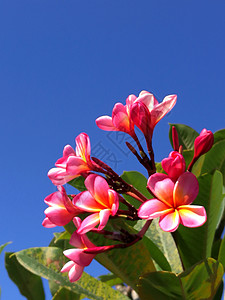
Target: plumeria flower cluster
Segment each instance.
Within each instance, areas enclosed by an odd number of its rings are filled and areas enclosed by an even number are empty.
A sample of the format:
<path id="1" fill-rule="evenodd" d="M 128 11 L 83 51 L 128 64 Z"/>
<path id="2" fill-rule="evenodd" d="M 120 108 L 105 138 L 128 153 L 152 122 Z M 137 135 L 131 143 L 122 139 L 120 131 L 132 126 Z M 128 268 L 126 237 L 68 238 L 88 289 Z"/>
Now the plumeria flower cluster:
<path id="1" fill-rule="evenodd" d="M 89 265 L 97 254 L 116 248 L 124 248 L 132 245 L 141 239 L 154 219 L 159 217 L 159 224 L 162 230 L 172 232 L 176 230 L 180 224 L 189 227 L 197 227 L 203 225 L 207 219 L 205 207 L 196 205 L 191 205 L 197 196 L 199 190 L 197 177 L 191 172 L 192 167 L 200 156 L 210 150 L 213 144 L 213 134 L 205 128 L 196 139 L 194 145 L 194 156 L 187 170 L 176 129 L 173 126 L 172 133 L 174 150 L 170 153 L 168 158 L 162 159 L 162 167 L 165 173 L 156 173 L 152 140 L 154 127 L 175 105 L 177 97 L 173 95 L 166 96 L 160 104 L 150 92 L 142 91 L 138 97 L 131 95 L 126 99 L 126 106 L 119 102 L 113 107 L 112 117 L 104 116 L 97 118 L 96 123 L 99 128 L 108 131 L 121 131 L 130 135 L 136 143 L 138 150 L 126 142 L 127 146 L 145 168 L 149 176 L 146 188 L 150 191 L 154 198 L 148 199 L 134 187 L 125 181 L 109 166 L 97 158 L 91 156 L 91 150 L 90 139 L 86 133 L 79 134 L 76 138 L 76 147 L 75 151 L 70 145 L 64 146 L 63 156 L 56 161 L 55 167 L 48 172 L 48 176 L 58 190 L 45 198 L 45 203 L 49 206 L 45 211 L 44 227 L 49 228 L 57 226 L 65 226 L 72 221 L 76 228 L 70 239 L 70 243 L 75 249 L 64 250 L 64 254 L 70 261 L 65 264 L 60 272 L 68 272 L 70 282 L 79 281 L 85 266 Z M 146 222 L 141 231 L 134 235 L 126 231 L 116 232 L 105 230 L 110 218 L 118 218 L 121 217 L 136 221 L 144 218 Z M 76 195 L 67 195 L 63 185 L 79 176 L 84 176 L 86 190 Z M 95 246 L 86 235 L 89 231 L 95 234 L 102 234 L 109 239 L 119 241 L 119 243 L 107 246 Z M 145 137 L 147 154 L 144 150 L 135 132 L 135 126 L 139 128 Z M 124 199 L 123 194 L 127 194 L 140 202 L 140 207 L 136 208 Z M 127 206 L 127 210 L 120 209 L 120 202 Z"/>

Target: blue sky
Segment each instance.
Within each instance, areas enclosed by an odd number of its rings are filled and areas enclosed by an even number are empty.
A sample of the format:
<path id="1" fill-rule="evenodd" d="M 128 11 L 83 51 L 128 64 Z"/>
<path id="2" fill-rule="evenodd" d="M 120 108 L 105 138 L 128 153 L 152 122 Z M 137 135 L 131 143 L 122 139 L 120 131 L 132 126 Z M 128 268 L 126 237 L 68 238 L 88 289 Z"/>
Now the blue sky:
<path id="1" fill-rule="evenodd" d="M 95 118 L 106 114 L 110 115 L 115 102 L 125 103 L 126 96 L 133 93 L 137 95 L 143 89 L 151 92 L 161 101 L 167 94 L 178 94 L 177 106 L 156 127 L 153 142 L 157 161 L 167 156 L 171 149 L 168 139 L 168 122 L 188 124 L 200 132 L 203 127 L 215 131 L 224 127 L 225 37 L 225 1 L 183 1 L 175 0 L 143 1 L 125 0 L 121 1 L 31 0 L 2 0 L 0 4 L 0 93 L 1 109 L 0 113 L 2 206 L 0 214 L 1 224 L 1 244 L 10 241 L 14 242 L 5 249 L 15 251 L 34 246 L 47 246 L 54 230 L 42 228 L 43 212 L 46 207 L 42 199 L 56 190 L 46 175 L 48 171 L 62 154 L 63 147 L 67 144 L 75 145 L 74 138 L 81 132 L 85 132 L 90 136 L 92 146 L 97 147 L 100 143 L 118 162 L 110 162 L 117 172 L 136 169 L 143 171 L 132 156 L 127 154 L 125 147 L 115 145 L 112 136 L 98 129 L 95 123 Z M 4 269 L 3 255 L 1 255 L 0 265 L 0 285 L 2 289 L 2 299 L 24 299 L 19 293 L 16 286 L 9 280 Z M 90 272 L 96 276 L 94 268 L 90 266 Z M 109 163 L 109 156 L 105 156 Z"/>

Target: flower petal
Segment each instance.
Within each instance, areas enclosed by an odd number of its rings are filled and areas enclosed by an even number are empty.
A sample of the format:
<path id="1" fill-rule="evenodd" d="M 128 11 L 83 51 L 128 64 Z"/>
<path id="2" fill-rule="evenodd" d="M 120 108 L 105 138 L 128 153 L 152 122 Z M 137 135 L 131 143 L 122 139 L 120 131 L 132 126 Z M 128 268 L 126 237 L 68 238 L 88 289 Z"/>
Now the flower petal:
<path id="1" fill-rule="evenodd" d="M 80 234 L 79 234 L 75 231 L 71 236 L 70 241 L 69 243 L 73 246 L 77 248 L 81 248 L 79 249 L 85 248 L 85 244 L 84 244 Z"/>
<path id="2" fill-rule="evenodd" d="M 156 197 L 170 207 L 174 206 L 173 205 L 173 195 L 174 183 L 167 175 L 160 173 L 155 173 L 149 177 L 147 185 Z"/>
<path id="3" fill-rule="evenodd" d="M 105 206 L 102 205 L 94 199 L 89 191 L 84 191 L 77 195 L 73 198 L 73 204 L 80 209 L 89 212 L 98 212 L 102 209 L 105 209 Z"/>
<path id="4" fill-rule="evenodd" d="M 113 191 L 115 190 L 109 189 L 108 192 L 109 206 L 111 209 L 111 213 L 113 217 L 116 214 L 119 207 L 119 198 L 117 192 Z"/>
<path id="5" fill-rule="evenodd" d="M 169 213 L 164 216 L 160 217 L 159 224 L 160 228 L 164 231 L 168 232 L 172 232 L 176 230 L 178 228 L 180 221 L 179 214 L 177 210 L 172 211 L 174 212 Z"/>
<path id="6" fill-rule="evenodd" d="M 84 253 L 84 249 L 68 249 L 63 252 L 66 257 L 73 261 L 77 264 L 81 266 L 88 266 L 91 262 L 95 256 L 94 254 L 90 254 Z"/>
<path id="7" fill-rule="evenodd" d="M 58 226 L 63 226 L 67 224 L 73 219 L 74 215 L 74 214 L 69 213 L 66 209 L 67 208 L 53 207 L 48 207 L 44 212 L 45 214 L 52 223 Z"/>
<path id="8" fill-rule="evenodd" d="M 58 225 L 53 224 L 48 218 L 47 216 L 43 221 L 42 224 L 43 227 L 48 228 L 53 228 L 57 226 Z"/>
<path id="9" fill-rule="evenodd" d="M 178 179 L 175 184 L 174 190 L 173 194 L 174 204 L 177 207 L 183 205 L 188 205 L 192 203 L 198 195 L 199 189 L 198 181 L 195 175 L 190 172 L 184 172 Z"/>
<path id="10" fill-rule="evenodd" d="M 113 125 L 119 130 L 128 133 L 132 130 L 132 125 L 127 112 L 126 106 L 125 106 L 121 103 L 116 103 L 113 109 L 112 115 L 112 119 Z"/>
<path id="11" fill-rule="evenodd" d="M 72 175 L 67 173 L 66 169 L 62 168 L 53 168 L 49 170 L 48 175 L 49 179 L 51 180 L 54 185 L 64 185 L 64 184 L 78 176 L 78 174 Z"/>
<path id="12" fill-rule="evenodd" d="M 142 204 L 139 209 L 138 212 L 138 216 L 143 219 L 149 219 L 147 220 L 153 219 L 166 214 L 171 211 L 172 208 L 171 208 L 159 200 L 157 199 L 150 199 Z"/>
<path id="13" fill-rule="evenodd" d="M 162 102 L 155 106 L 154 107 L 151 111 L 151 119 L 152 127 L 154 127 L 169 111 L 173 108 L 176 103 L 177 97 L 176 95 L 169 95 L 164 98 L 163 102 Z"/>
<path id="14" fill-rule="evenodd" d="M 76 155 L 81 157 L 84 161 L 87 161 L 87 158 L 89 158 L 91 153 L 91 149 L 89 136 L 85 133 L 82 133 L 78 135 L 75 140 L 76 142 Z"/>
<path id="15" fill-rule="evenodd" d="M 183 205 L 178 208 L 179 210 L 180 220 L 181 224 L 182 224 L 187 227 L 198 227 L 202 225 L 206 222 L 207 218 L 206 212 L 204 207 L 203 206 L 191 205 L 192 206 L 187 205 Z"/>
<path id="16" fill-rule="evenodd" d="M 105 210 L 101 210 L 99 214 L 100 219 L 100 223 L 98 227 L 98 230 L 102 230 L 106 225 L 108 221 L 109 217 L 111 213 L 109 209 L 103 209 Z"/>
<path id="17" fill-rule="evenodd" d="M 128 109 L 129 111 L 132 105 L 135 101 L 137 98 L 135 95 L 132 94 L 128 96 L 126 100 L 126 105 Z"/>
<path id="18" fill-rule="evenodd" d="M 109 208 L 109 204 L 108 195 L 109 186 L 107 182 L 104 178 L 100 176 L 95 174 L 92 174 L 88 176 L 85 181 L 85 185 L 95 200 L 105 208 Z"/>
<path id="19" fill-rule="evenodd" d="M 67 161 L 67 164 L 66 171 L 68 175 L 79 175 L 83 172 L 90 170 L 87 163 L 83 158 L 75 156 L 70 156 Z"/>
<path id="20" fill-rule="evenodd" d="M 96 124 L 100 129 L 108 131 L 118 131 L 118 129 L 114 126 L 112 122 L 112 118 L 108 116 L 102 116 L 96 119 Z"/>
<path id="21" fill-rule="evenodd" d="M 95 213 L 93 214 L 92 214 L 85 218 L 81 224 L 81 225 L 77 231 L 77 233 L 82 234 L 83 234 L 91 230 L 98 224 L 99 224 L 100 220 L 100 218 L 99 213 Z"/>
<path id="22" fill-rule="evenodd" d="M 84 268 L 85 267 L 75 264 L 74 265 L 70 270 L 68 274 L 70 282 L 74 282 L 77 281 L 81 278 Z"/>
<path id="23" fill-rule="evenodd" d="M 61 270 L 62 274 L 64 272 L 69 272 L 69 270 L 76 264 L 72 261 L 70 261 L 66 263 Z"/>
<path id="24" fill-rule="evenodd" d="M 133 105 L 131 111 L 131 118 L 135 125 L 142 131 L 145 136 L 149 138 L 149 137 L 151 130 L 150 126 L 151 122 L 151 116 L 149 111 L 146 105 L 140 101 L 136 101 Z"/>
<path id="25" fill-rule="evenodd" d="M 158 101 L 155 99 L 154 95 L 146 91 L 142 91 L 139 95 L 139 96 L 136 101 L 139 101 L 145 104 L 149 110 L 151 112 L 154 107 L 158 104 Z"/>

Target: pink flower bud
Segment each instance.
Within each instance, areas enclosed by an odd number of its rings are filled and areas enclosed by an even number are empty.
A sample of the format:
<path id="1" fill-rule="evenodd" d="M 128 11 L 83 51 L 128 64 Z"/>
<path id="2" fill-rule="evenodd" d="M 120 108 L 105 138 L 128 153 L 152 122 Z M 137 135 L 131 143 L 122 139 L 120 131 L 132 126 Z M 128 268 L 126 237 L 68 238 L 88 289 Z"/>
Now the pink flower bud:
<path id="1" fill-rule="evenodd" d="M 179 139 L 177 131 L 175 126 L 172 126 L 172 138 L 174 150 L 177 151 L 179 150 Z"/>
<path id="2" fill-rule="evenodd" d="M 212 147 L 214 142 L 214 138 L 213 133 L 209 130 L 203 129 L 198 137 L 195 139 L 194 144 L 194 158 L 197 158 L 202 155 L 209 151 Z"/>
<path id="3" fill-rule="evenodd" d="M 131 118 L 135 125 L 142 131 L 146 138 L 147 138 L 151 139 L 152 133 L 151 126 L 150 128 L 151 122 L 151 116 L 149 111 L 146 105 L 143 103 L 139 101 L 133 104 L 131 112 Z"/>
<path id="4" fill-rule="evenodd" d="M 176 181 L 178 177 L 184 173 L 186 168 L 184 157 L 179 153 L 176 151 L 172 151 L 169 155 L 169 157 L 162 160 L 162 167 L 164 170 L 172 180 Z"/>

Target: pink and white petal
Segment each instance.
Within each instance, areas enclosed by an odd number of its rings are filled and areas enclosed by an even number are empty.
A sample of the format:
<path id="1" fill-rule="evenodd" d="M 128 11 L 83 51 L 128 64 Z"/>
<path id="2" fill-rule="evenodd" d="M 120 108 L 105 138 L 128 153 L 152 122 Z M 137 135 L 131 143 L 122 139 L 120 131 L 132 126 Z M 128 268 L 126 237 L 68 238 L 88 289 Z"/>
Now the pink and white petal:
<path id="1" fill-rule="evenodd" d="M 173 232 L 178 228 L 180 221 L 179 214 L 177 210 L 174 211 L 165 215 L 161 217 L 160 216 L 159 224 L 160 228 L 164 231 L 169 232 Z"/>
<path id="2" fill-rule="evenodd" d="M 87 164 L 87 162 L 80 157 L 74 156 L 70 156 L 67 161 L 67 165 L 66 170 L 67 174 L 74 175 L 79 175 L 83 172 L 90 170 L 90 169 Z"/>
<path id="3" fill-rule="evenodd" d="M 73 198 L 73 204 L 80 209 L 87 212 L 99 212 L 100 210 L 105 208 L 105 206 L 103 206 L 98 202 L 94 199 L 89 191 L 84 191 L 77 195 Z"/>
<path id="4" fill-rule="evenodd" d="M 107 182 L 104 178 L 100 176 L 95 174 L 90 174 L 85 180 L 85 186 L 86 186 L 88 190 L 96 201 L 105 208 L 107 207 L 108 209 L 109 205 L 108 194 L 109 186 Z"/>
<path id="5" fill-rule="evenodd" d="M 76 264 L 72 261 L 70 261 L 66 263 L 61 270 L 62 274 L 64 272 L 69 272 L 69 270 Z"/>
<path id="6" fill-rule="evenodd" d="M 136 101 L 139 101 L 145 104 L 149 110 L 151 112 L 154 107 L 158 104 L 158 101 L 155 99 L 154 95 L 146 91 L 142 91 L 139 95 L 139 96 Z"/>
<path id="7" fill-rule="evenodd" d="M 95 213 L 93 214 L 92 214 L 85 218 L 81 224 L 81 225 L 77 231 L 77 233 L 82 234 L 83 234 L 91 230 L 97 225 L 99 224 L 100 220 L 100 218 L 99 213 Z"/>
<path id="8" fill-rule="evenodd" d="M 138 211 L 138 216 L 143 219 L 148 219 L 148 220 L 156 218 L 160 216 L 162 216 L 174 210 L 159 200 L 157 199 L 152 199 L 143 203 L 140 207 Z"/>
<path id="9" fill-rule="evenodd" d="M 61 198 L 62 204 L 61 206 L 66 208 L 67 209 L 69 213 L 73 214 L 77 214 L 81 212 L 80 209 L 79 209 L 73 205 L 71 201 L 67 195 L 65 190 L 63 186 L 57 186 L 58 189 L 62 196 Z"/>
<path id="10" fill-rule="evenodd" d="M 74 265 L 70 270 L 68 274 L 70 282 L 74 282 L 77 281 L 81 278 L 84 268 L 85 267 L 75 264 Z"/>
<path id="11" fill-rule="evenodd" d="M 108 191 L 109 207 L 111 207 L 111 213 L 113 217 L 116 214 L 119 207 L 119 198 L 117 192 L 113 191 L 115 190 L 109 189 Z"/>
<path id="12" fill-rule="evenodd" d="M 45 214 L 52 223 L 58 226 L 63 226 L 67 224 L 71 221 L 74 216 L 74 214 L 69 213 L 65 208 L 53 207 L 48 207 L 44 212 Z"/>
<path id="13" fill-rule="evenodd" d="M 147 185 L 156 197 L 170 207 L 174 206 L 173 205 L 173 196 L 174 182 L 170 179 L 168 175 L 160 173 L 155 173 L 149 177 Z"/>
<path id="14" fill-rule="evenodd" d="M 90 156 L 91 150 L 90 141 L 89 137 L 86 133 L 82 133 L 78 135 L 75 140 L 76 142 L 76 155 L 79 156 L 85 160 L 86 160 L 86 158 Z"/>
<path id="15" fill-rule="evenodd" d="M 82 234 L 81 237 L 82 240 L 84 245 L 87 247 L 85 248 L 92 248 L 96 247 L 88 238 L 86 234 Z M 96 229 L 95 227 L 96 231 L 98 231 L 97 227 Z"/>
<path id="16" fill-rule="evenodd" d="M 49 179 L 51 180 L 54 185 L 63 185 L 74 178 L 78 176 L 76 173 L 76 175 L 72 175 L 68 174 L 66 170 L 62 168 L 53 168 L 49 170 L 48 175 Z"/>
<path id="17" fill-rule="evenodd" d="M 95 255 L 94 254 L 90 254 L 84 253 L 84 249 L 67 249 L 69 250 L 65 250 L 63 253 L 66 257 L 73 261 L 77 264 L 81 266 L 88 266 L 91 262 L 93 259 Z"/>
<path id="18" fill-rule="evenodd" d="M 73 146 L 67 145 L 64 147 L 63 153 L 63 157 L 75 156 L 76 154 L 73 148 L 71 147 Z"/>
<path id="19" fill-rule="evenodd" d="M 146 105 L 140 101 L 138 101 L 134 103 L 131 110 L 131 118 L 134 123 L 144 134 L 144 135 L 149 137 L 150 128 L 149 124 L 151 123 L 151 116 L 149 111 Z"/>
<path id="20" fill-rule="evenodd" d="M 128 108 L 128 110 L 130 110 L 132 105 L 135 101 L 137 98 L 135 95 L 132 94 L 128 96 L 126 100 L 126 105 Z"/>
<path id="21" fill-rule="evenodd" d="M 55 192 L 47 196 L 44 200 L 44 202 L 48 205 L 52 207 L 53 206 L 64 207 L 64 205 L 62 194 L 60 191 L 56 191 L 58 192 Z"/>
<path id="22" fill-rule="evenodd" d="M 201 226 L 206 222 L 207 218 L 206 212 L 204 207 L 203 206 L 191 205 L 192 206 L 186 205 L 188 206 L 184 205 L 178 208 L 180 219 L 181 224 L 182 224 L 187 227 L 197 227 Z"/>
<path id="23" fill-rule="evenodd" d="M 118 131 L 118 129 L 114 126 L 112 122 L 112 118 L 108 116 L 102 116 L 96 119 L 96 124 L 100 129 L 108 131 Z"/>
<path id="24" fill-rule="evenodd" d="M 100 221 L 98 228 L 98 230 L 102 230 L 106 225 L 108 221 L 109 217 L 111 213 L 112 212 L 108 209 L 103 209 L 105 210 L 101 210 L 99 213 L 99 217 Z"/>
<path id="25" fill-rule="evenodd" d="M 65 169 L 67 164 L 67 161 L 68 157 L 62 157 L 60 158 L 56 161 L 55 166 L 61 168 Z"/>
<path id="26" fill-rule="evenodd" d="M 127 111 L 126 106 L 120 103 L 116 103 L 113 109 L 112 115 L 112 119 L 113 125 L 119 130 L 128 133 L 130 133 L 131 129 L 131 125 L 129 117 Z"/>
<path id="27" fill-rule="evenodd" d="M 57 226 L 58 225 L 53 224 L 48 218 L 47 216 L 43 221 L 42 223 L 43 227 L 48 228 L 53 228 Z"/>
<path id="28" fill-rule="evenodd" d="M 71 236 L 69 243 L 76 248 L 80 248 L 81 249 L 85 248 L 85 244 L 83 243 L 82 236 L 75 231 Z"/>
<path id="29" fill-rule="evenodd" d="M 82 220 L 78 217 L 74 217 L 73 220 L 73 222 L 77 229 L 79 228 L 82 222 Z"/>
<path id="30" fill-rule="evenodd" d="M 163 102 L 162 102 L 155 106 L 154 107 L 151 111 L 151 118 L 152 127 L 154 127 L 169 111 L 173 108 L 176 103 L 177 97 L 176 95 L 169 95 L 164 98 Z"/>
<path id="31" fill-rule="evenodd" d="M 174 204 L 177 207 L 183 205 L 188 205 L 192 203 L 194 201 L 198 194 L 199 190 L 199 186 L 198 181 L 195 175 L 190 172 L 184 172 L 178 179 L 175 184 L 174 190 L 173 194 Z"/>

